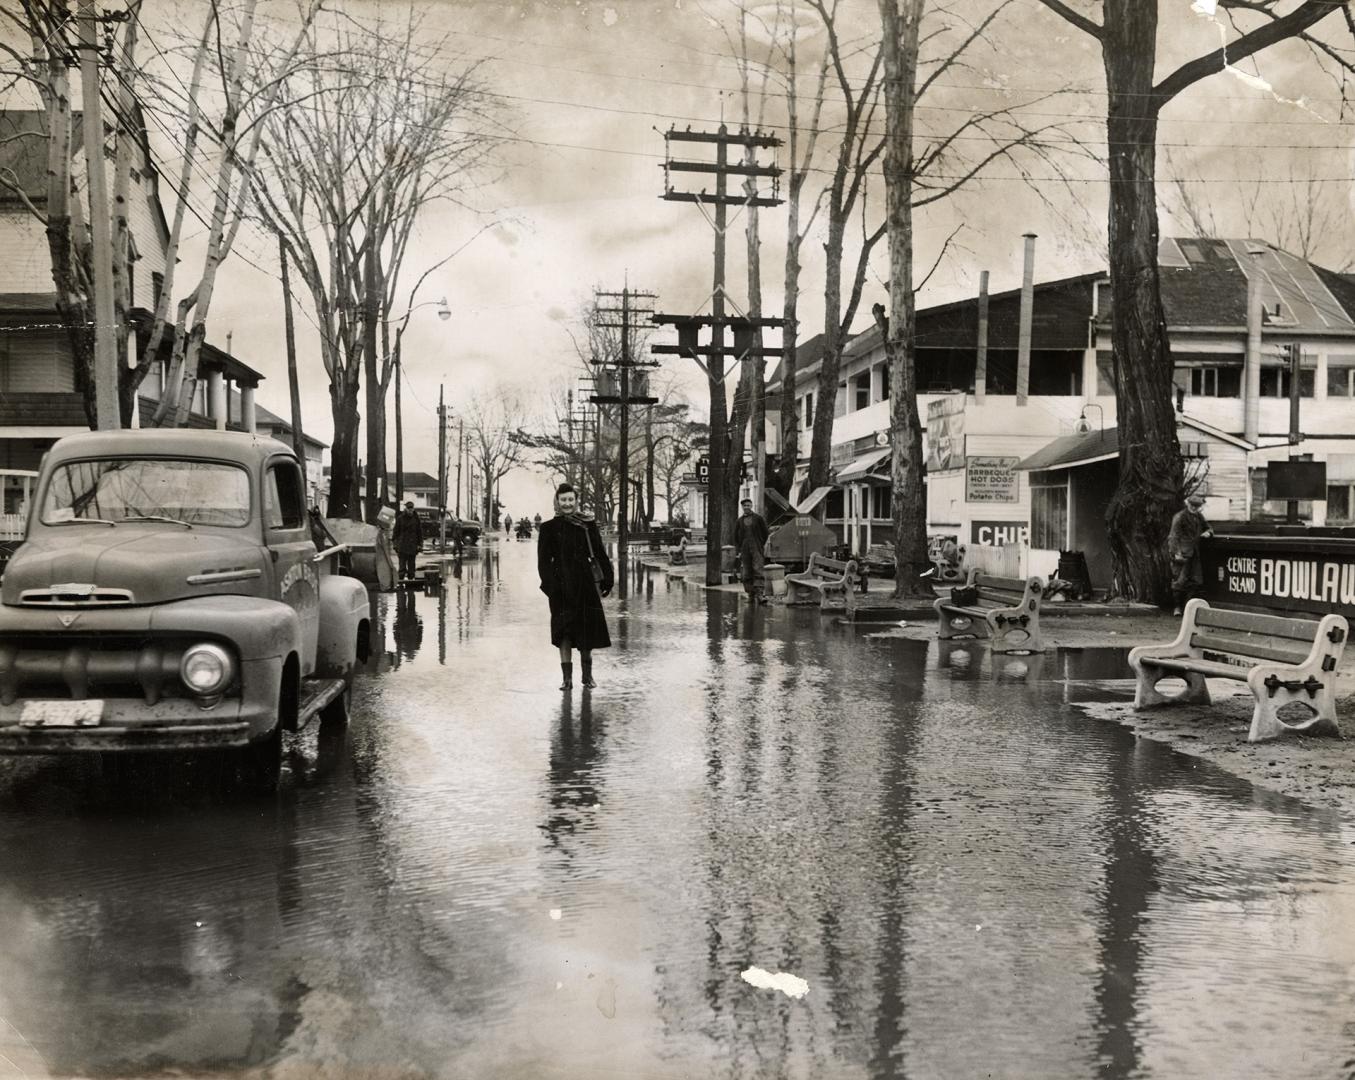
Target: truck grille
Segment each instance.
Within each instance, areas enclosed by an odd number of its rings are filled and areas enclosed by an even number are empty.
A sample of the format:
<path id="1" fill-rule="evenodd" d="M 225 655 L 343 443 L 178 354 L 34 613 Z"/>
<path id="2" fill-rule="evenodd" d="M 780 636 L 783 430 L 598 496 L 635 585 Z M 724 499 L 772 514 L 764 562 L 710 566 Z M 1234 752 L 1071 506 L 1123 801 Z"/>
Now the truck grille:
<path id="1" fill-rule="evenodd" d="M 130 606 L 135 601 L 130 590 L 111 588 L 97 588 L 75 591 L 53 587 L 44 589 L 32 589 L 21 591 L 19 604 L 27 606 L 66 607 L 78 608 Z"/>
<path id="2" fill-rule="evenodd" d="M 20 698 L 141 698 L 149 706 L 165 698 L 188 696 L 179 676 L 180 659 L 191 641 L 184 639 L 147 638 L 143 636 L 83 635 L 65 633 L 0 639 L 0 704 L 10 705 Z"/>

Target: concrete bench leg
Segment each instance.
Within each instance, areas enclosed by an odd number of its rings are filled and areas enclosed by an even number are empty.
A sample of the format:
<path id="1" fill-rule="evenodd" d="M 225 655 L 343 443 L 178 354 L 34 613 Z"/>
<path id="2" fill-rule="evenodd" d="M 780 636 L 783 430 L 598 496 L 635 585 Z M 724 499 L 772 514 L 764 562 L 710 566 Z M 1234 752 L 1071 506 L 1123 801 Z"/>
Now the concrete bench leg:
<path id="1" fill-rule="evenodd" d="M 1255 742 L 1271 740 L 1289 733 L 1302 733 L 1340 737 L 1340 732 L 1336 719 L 1334 686 L 1328 680 L 1313 698 L 1303 689 L 1292 691 L 1280 686 L 1273 694 L 1263 685 L 1264 675 L 1254 671 L 1248 681 L 1256 701 L 1248 741 Z M 1296 701 L 1313 711 L 1309 719 L 1289 724 L 1278 717 L 1278 709 Z"/>
<path id="2" fill-rule="evenodd" d="M 1137 667 L 1137 676 L 1134 709 L 1142 709 L 1180 703 L 1210 705 L 1212 701 L 1205 677 L 1197 672 L 1178 673 L 1174 671 L 1170 672 L 1141 662 Z M 1158 692 L 1156 685 L 1163 678 L 1179 675 L 1186 681 L 1186 688 L 1180 695 L 1170 696 Z"/>

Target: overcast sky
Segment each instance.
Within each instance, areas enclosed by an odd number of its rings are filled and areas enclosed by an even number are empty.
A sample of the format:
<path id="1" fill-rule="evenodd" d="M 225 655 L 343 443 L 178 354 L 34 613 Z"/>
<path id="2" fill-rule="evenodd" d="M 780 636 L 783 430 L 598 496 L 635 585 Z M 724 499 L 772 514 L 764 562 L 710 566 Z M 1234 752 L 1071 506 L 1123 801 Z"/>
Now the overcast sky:
<path id="1" fill-rule="evenodd" d="M 436 403 L 440 381 L 454 410 L 475 390 L 522 387 L 535 411 L 545 409 L 547 392 L 580 373 L 568 328 L 596 288 L 630 286 L 657 292 L 659 311 L 707 311 L 712 269 L 712 230 L 694 205 L 662 201 L 663 130 L 672 125 L 706 129 L 738 117 L 738 70 L 717 20 L 734 21 L 727 0 L 506 3 L 465 0 L 425 4 L 428 37 L 452 65 L 478 59 L 510 135 L 495 170 L 472 197 L 479 214 L 446 210 L 426 214 L 405 266 L 408 283 L 490 221 L 498 222 L 425 283 L 419 301 L 447 296 L 453 318 L 442 323 L 431 305 L 415 313 L 406 341 L 406 467 L 436 473 Z M 1228 236 L 1245 230 L 1241 208 L 1257 192 L 1263 205 L 1279 208 L 1318 177 L 1317 193 L 1342 211 L 1321 255 L 1339 266 L 1349 245 L 1350 140 L 1333 83 L 1300 69 L 1307 57 L 1292 48 L 1244 69 L 1271 82 L 1217 75 L 1168 107 L 1162 129 L 1159 175 L 1191 179 L 1190 191 Z M 1019 285 L 1022 232 L 1038 232 L 1037 281 L 1102 268 L 1106 188 L 1102 168 L 1069 159 L 1061 165 L 1027 163 L 1036 183 L 1024 183 L 1013 164 L 999 162 L 968 192 L 918 216 L 918 276 L 928 271 L 946 237 L 961 226 L 957 240 L 918 299 L 923 306 L 973 294 L 980 269 L 991 271 L 993 291 Z M 922 132 L 943 132 L 963 111 L 1040 100 L 1047 91 L 1074 90 L 1030 109 L 1034 121 L 1086 116 L 1071 132 L 1098 139 L 1105 102 L 1099 56 L 1093 44 L 1032 0 L 1015 0 L 994 28 L 1000 50 L 981 50 L 974 66 L 949 73 L 918 116 Z M 260 399 L 280 415 L 288 412 L 275 244 L 260 233 L 244 230 L 211 310 L 210 338 L 222 346 L 229 330 L 235 354 L 268 376 Z M 1191 11 L 1189 0 L 1163 0 L 1160 70 L 1219 42 L 1219 27 Z M 307 429 L 328 440 L 332 424 L 314 336 L 301 318 L 303 399 Z M 764 311 L 780 314 L 785 211 L 764 212 Z M 801 338 L 822 329 L 822 250 L 814 237 L 806 246 L 801 301 Z M 509 512 L 549 512 L 546 477 L 525 471 L 502 484 Z M 874 33 L 879 15 L 874 0 L 843 0 L 844 39 L 863 44 Z M 746 303 L 742 229 L 730 232 L 729 282 L 737 303 Z M 687 385 L 697 410 L 705 410 L 705 383 L 687 362 L 669 359 L 666 366 Z M 357 19 L 390 18 L 400 4 L 334 0 Z M 883 243 L 867 283 L 861 327 L 873 301 L 885 299 Z M 1163 234 L 1188 230 L 1183 217 L 1167 214 Z M 960 0 L 953 6 L 975 13 L 989 9 L 988 1 Z M 1177 205 L 1171 185 L 1163 184 L 1162 200 L 1170 211 Z M 970 141 L 952 167 L 983 149 Z M 287 5 L 263 3 L 284 21 Z M 197 0 L 182 0 L 182 12 L 198 10 Z M 1054 175 L 1061 167 L 1073 180 L 1065 186 Z"/>

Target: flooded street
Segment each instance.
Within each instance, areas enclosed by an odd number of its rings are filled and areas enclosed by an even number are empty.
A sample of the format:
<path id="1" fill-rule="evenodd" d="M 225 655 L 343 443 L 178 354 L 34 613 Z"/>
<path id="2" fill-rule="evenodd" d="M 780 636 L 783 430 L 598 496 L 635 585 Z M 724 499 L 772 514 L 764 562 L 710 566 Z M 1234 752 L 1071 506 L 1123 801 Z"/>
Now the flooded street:
<path id="1" fill-rule="evenodd" d="M 531 544 L 504 542 L 467 562 L 441 595 L 381 595 L 374 600 L 384 648 L 358 683 L 349 730 L 321 741 L 312 728 L 288 742 L 289 766 L 277 797 L 202 795 L 189 777 L 161 776 L 150 786 L 52 758 L 0 762 L 0 1077 L 87 1076 L 788 1077 L 1345 1077 L 1355 1075 L 1355 834 L 1335 812 L 1312 810 L 1083 715 L 1075 703 L 1128 693 L 1121 654 L 1089 650 L 994 662 L 982 646 L 901 640 L 885 630 L 841 627 L 809 609 L 757 608 L 642 570 L 628 600 L 607 602 L 614 647 L 596 656 L 597 689 L 562 694 Z M 753 967 L 806 980 L 803 998 L 753 985 L 742 976 Z"/>

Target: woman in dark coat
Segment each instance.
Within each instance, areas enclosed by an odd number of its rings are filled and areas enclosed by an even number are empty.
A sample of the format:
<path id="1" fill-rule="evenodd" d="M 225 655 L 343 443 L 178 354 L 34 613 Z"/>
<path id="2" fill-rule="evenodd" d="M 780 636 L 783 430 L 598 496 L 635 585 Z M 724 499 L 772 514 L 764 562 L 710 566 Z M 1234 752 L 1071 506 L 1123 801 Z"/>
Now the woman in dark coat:
<path id="1" fill-rule="evenodd" d="M 609 594 L 614 584 L 613 569 L 594 518 L 578 513 L 576 492 L 569 484 L 561 484 L 557 490 L 555 501 L 556 517 L 541 524 L 538 531 L 538 566 L 541 589 L 549 599 L 551 618 L 551 642 L 559 648 L 563 678 L 561 690 L 571 690 L 573 669 L 571 649 L 577 648 L 580 653 L 582 684 L 586 689 L 595 686 L 592 674 L 592 649 L 610 647 L 610 638 L 601 599 Z M 594 580 L 589 556 L 601 572 L 601 580 Z"/>

